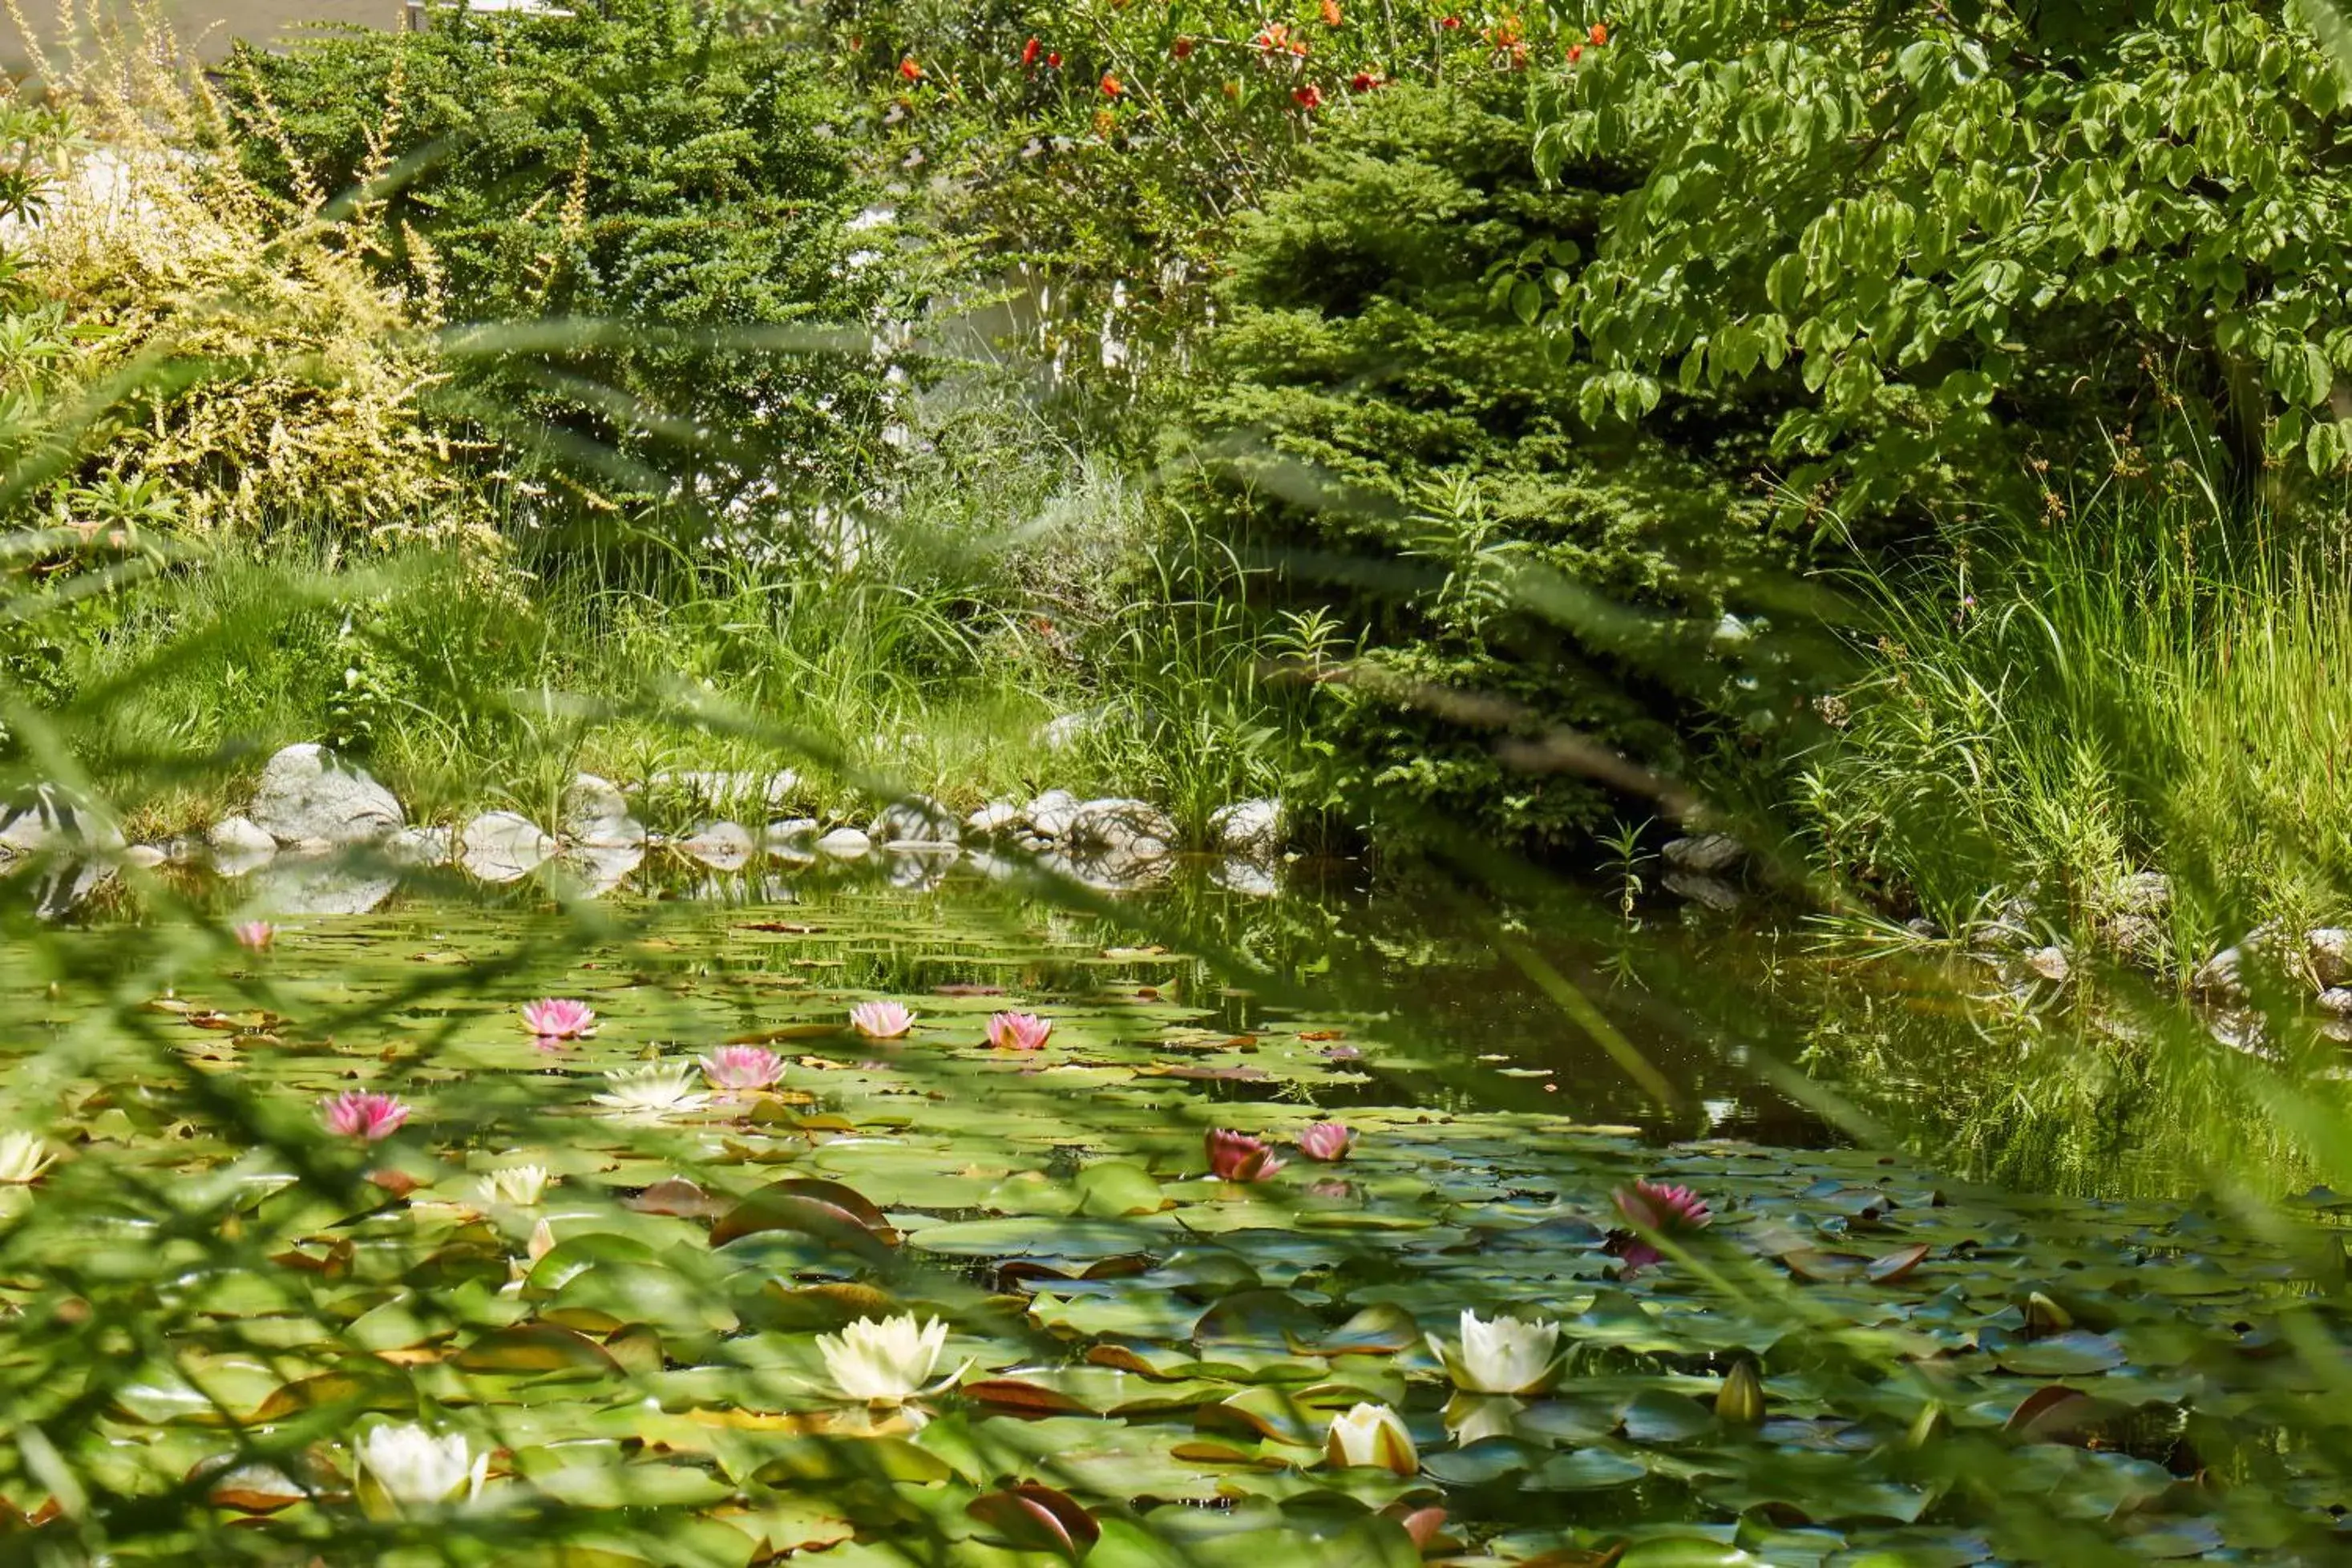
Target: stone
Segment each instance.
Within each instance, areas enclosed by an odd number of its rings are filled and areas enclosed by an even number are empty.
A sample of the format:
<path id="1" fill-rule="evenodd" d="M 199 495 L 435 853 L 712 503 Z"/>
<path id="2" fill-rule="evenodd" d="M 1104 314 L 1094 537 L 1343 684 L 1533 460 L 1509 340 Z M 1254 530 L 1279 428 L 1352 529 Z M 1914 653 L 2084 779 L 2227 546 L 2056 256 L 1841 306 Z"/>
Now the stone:
<path id="1" fill-rule="evenodd" d="M 953 847 L 960 842 L 960 830 L 953 816 L 929 797 L 915 795 L 889 804 L 868 826 L 866 832 L 874 843 L 884 846 L 916 845 Z"/>
<path id="2" fill-rule="evenodd" d="M 2168 910 L 2171 901 L 2171 886 L 2168 877 L 2160 872 L 2140 871 L 2122 878 L 2114 889 L 2113 903 L 2118 913 L 2150 918 L 2160 917 Z"/>
<path id="3" fill-rule="evenodd" d="M 1747 852 L 1740 841 L 1729 835 L 1717 833 L 1681 837 L 1667 842 L 1660 852 L 1668 868 L 1706 877 L 1719 874 L 1744 859 Z"/>
<path id="4" fill-rule="evenodd" d="M 414 826 L 401 829 L 385 841 L 383 849 L 385 859 L 397 867 L 424 868 L 446 865 L 453 857 L 455 835 L 446 826 Z"/>
<path id="5" fill-rule="evenodd" d="M 1124 853 L 1163 856 L 1171 852 L 1177 838 L 1175 825 L 1160 808 L 1139 799 L 1112 797 L 1089 801 L 1079 806 L 1071 816 L 1061 837 L 1080 853 Z"/>
<path id="6" fill-rule="evenodd" d="M 1232 856 L 1219 862 L 1210 872 L 1210 881 L 1219 889 L 1250 897 L 1273 897 L 1280 891 L 1276 871 L 1266 861 L 1248 856 Z"/>
<path id="7" fill-rule="evenodd" d="M 2064 950 L 2053 944 L 2034 951 L 2026 956 L 2024 962 L 2027 968 L 2041 978 L 2054 984 L 2064 984 L 2071 976 L 2071 963 Z"/>
<path id="8" fill-rule="evenodd" d="M 55 920 L 68 916 L 112 876 L 110 868 L 91 858 L 48 858 L 32 885 L 31 905 L 37 919 Z"/>
<path id="9" fill-rule="evenodd" d="M 1048 752 L 1066 752 L 1099 724 L 1104 715 L 1099 709 L 1059 715 L 1041 727 L 1034 737 L 1035 746 Z"/>
<path id="10" fill-rule="evenodd" d="M 661 771 L 646 781 L 650 788 L 676 790 L 703 806 L 714 809 L 755 805 L 780 806 L 800 786 L 800 775 L 787 768 L 764 774 L 746 770 Z"/>
<path id="11" fill-rule="evenodd" d="M 614 848 L 643 845 L 648 837 L 644 825 L 632 815 L 627 800 L 616 784 L 595 775 L 580 773 L 568 785 L 559 805 L 558 837 L 569 845 L 597 848 Z"/>
<path id="12" fill-rule="evenodd" d="M 1274 859 L 1283 849 L 1285 821 L 1281 802 L 1269 798 L 1256 798 L 1227 805 L 1218 809 L 1210 818 L 1209 827 L 1215 847 L 1226 854 L 1264 861 Z"/>
<path id="13" fill-rule="evenodd" d="M 2217 952 L 2198 968 L 2190 977 L 2193 990 L 2209 996 L 2231 999 L 2245 995 L 2244 969 L 2246 956 L 2242 947 L 2233 946 Z"/>
<path id="14" fill-rule="evenodd" d="M 905 890 L 928 891 L 940 887 L 957 860 L 959 852 L 947 848 L 927 847 L 912 850 L 894 846 L 888 852 L 887 877 L 892 886 Z"/>
<path id="15" fill-rule="evenodd" d="M 750 830 L 739 823 L 722 820 L 700 823 L 672 846 L 681 853 L 705 866 L 717 870 L 736 870 L 748 864 L 759 848 Z"/>
<path id="16" fill-rule="evenodd" d="M 1679 871 L 1668 871 L 1661 880 L 1665 889 L 1686 900 L 1711 910 L 1727 912 L 1737 910 L 1742 902 L 1742 897 L 1738 889 L 1715 877 Z"/>
<path id="17" fill-rule="evenodd" d="M 807 847 L 814 843 L 820 825 L 816 819 L 810 817 L 794 817 L 770 822 L 763 830 L 762 842 L 771 851 L 781 847 Z"/>
<path id="18" fill-rule="evenodd" d="M 126 839 L 104 810 L 60 785 L 44 783 L 16 794 L 0 807 L 0 860 L 15 855 L 112 854 L 123 849 Z"/>
<path id="19" fill-rule="evenodd" d="M 867 835 L 855 827 L 841 827 L 829 832 L 816 841 L 814 847 L 818 853 L 835 858 L 851 859 L 861 858 L 870 851 L 872 845 Z"/>
<path id="20" fill-rule="evenodd" d="M 2338 1016 L 2352 1016 L 2352 989 L 2339 986 L 2323 991 L 2316 999 L 2316 1006 L 2323 1012 Z"/>
<path id="21" fill-rule="evenodd" d="M 992 837 L 1012 832 L 1023 823 L 1024 815 L 1020 806 L 1009 801 L 994 801 L 979 808 L 965 818 L 964 827 L 967 832 L 978 837 Z"/>
<path id="22" fill-rule="evenodd" d="M 1045 792 L 1031 802 L 1024 813 L 1030 829 L 1036 836 L 1050 840 L 1062 837 L 1067 830 L 1081 804 L 1075 795 L 1066 790 L 1055 789 Z"/>
<path id="23" fill-rule="evenodd" d="M 153 868 L 170 862 L 170 854 L 161 847 L 145 844 L 134 844 L 121 851 L 121 858 L 124 864 L 142 868 Z"/>
<path id="24" fill-rule="evenodd" d="M 527 875 L 557 853 L 557 842 L 527 817 L 510 811 L 494 811 L 478 816 L 465 825 L 458 834 L 457 860 L 467 872 L 483 881 L 499 884 L 515 881 Z"/>
<path id="25" fill-rule="evenodd" d="M 2312 979 L 2322 991 L 2336 987 L 2352 978 L 2352 931 L 2342 928 L 2321 928 L 2305 931 L 2304 941 L 2305 957 Z"/>
<path id="26" fill-rule="evenodd" d="M 303 743 L 281 749 L 266 765 L 247 816 L 280 845 L 343 845 L 379 841 L 404 825 L 405 816 L 398 801 L 363 769 L 342 761 L 317 743 Z"/>
<path id="27" fill-rule="evenodd" d="M 276 853 L 278 846 L 276 838 L 248 818 L 240 815 L 230 816 L 213 826 L 205 837 L 216 862 L 233 860 L 265 860 Z"/>
<path id="28" fill-rule="evenodd" d="M 600 897 L 622 885 L 640 866 L 647 854 L 644 842 L 619 844 L 576 843 L 560 852 L 555 863 L 577 897 L 592 899 Z"/>

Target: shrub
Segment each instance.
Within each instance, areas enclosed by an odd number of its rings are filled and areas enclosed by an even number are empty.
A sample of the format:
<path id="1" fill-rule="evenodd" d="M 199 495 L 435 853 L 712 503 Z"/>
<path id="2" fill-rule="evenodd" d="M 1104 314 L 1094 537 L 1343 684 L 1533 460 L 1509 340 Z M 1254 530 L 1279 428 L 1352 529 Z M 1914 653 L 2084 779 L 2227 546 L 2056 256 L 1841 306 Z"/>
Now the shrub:
<path id="1" fill-rule="evenodd" d="M 560 463 L 573 481 L 605 498 L 662 498 L 716 510 L 748 494 L 841 481 L 860 472 L 884 422 L 885 367 L 871 350 L 887 237 L 854 233 L 848 222 L 866 203 L 834 99 L 806 58 L 783 43 L 726 30 L 717 12 L 671 0 L 624 0 L 573 15 L 525 17 L 447 11 L 423 33 L 327 33 L 281 56 L 240 47 L 225 78 L 245 127 L 245 168 L 305 205 L 349 192 L 382 236 L 382 273 L 419 296 L 439 296 L 453 322 L 492 329 L 456 335 L 466 407 L 507 439 Z"/>

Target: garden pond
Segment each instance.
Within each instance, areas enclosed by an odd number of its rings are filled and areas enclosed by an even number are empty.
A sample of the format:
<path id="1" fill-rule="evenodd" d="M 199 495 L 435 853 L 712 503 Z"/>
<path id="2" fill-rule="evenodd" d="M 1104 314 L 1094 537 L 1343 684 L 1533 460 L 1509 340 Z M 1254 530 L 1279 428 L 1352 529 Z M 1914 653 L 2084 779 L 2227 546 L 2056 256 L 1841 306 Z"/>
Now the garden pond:
<path id="1" fill-rule="evenodd" d="M 259 917 L 234 886 L 140 881 L 57 921 L 13 926 L 0 990 L 7 1128 L 38 1132 L 48 1163 L 0 1191 L 0 1387 L 17 1457 L 0 1466 L 0 1557 L 11 1561 L 913 1564 L 1839 1564 L 2347 1560 L 2344 1253 L 2327 1192 L 2278 1211 L 2116 1192 L 2095 1198 L 1987 1188 L 1840 1135 L 1808 1089 L 1737 1037 L 1771 1006 L 1731 996 L 1705 1026 L 1664 1022 L 1673 986 L 1612 980 L 1608 953 L 1473 922 L 1442 899 L 1369 895 L 1351 870 L 1295 868 L 1285 897 L 1258 900 L 1190 882 L 1121 903 L 951 876 L 935 887 L 741 879 L 590 904 L 421 879 L 364 914 Z M 1706 986 L 1714 932 L 1680 938 L 1682 985 Z"/>

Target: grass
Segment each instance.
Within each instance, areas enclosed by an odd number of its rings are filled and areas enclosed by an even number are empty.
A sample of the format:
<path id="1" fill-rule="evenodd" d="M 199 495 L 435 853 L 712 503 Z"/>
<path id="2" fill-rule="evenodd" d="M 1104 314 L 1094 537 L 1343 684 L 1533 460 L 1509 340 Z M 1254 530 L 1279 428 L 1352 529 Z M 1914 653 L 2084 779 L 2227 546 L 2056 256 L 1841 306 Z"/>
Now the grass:
<path id="1" fill-rule="evenodd" d="M 1843 732 L 1807 761 L 1798 788 L 1811 831 L 1828 868 L 1881 891 L 1886 907 L 1958 932 L 2021 897 L 2050 936 L 2077 941 L 2116 934 L 2133 873 L 2164 872 L 2174 893 L 2168 926 L 2152 933 L 2181 971 L 2262 921 L 2310 923 L 2343 912 L 2337 893 L 2352 870 L 2352 798 L 2341 786 L 2352 721 L 2352 573 L 2336 541 L 2276 531 L 2263 516 L 2232 515 L 2213 504 L 2105 498 L 2065 531 L 2013 528 L 1950 539 L 1933 564 L 1864 581 L 1875 616 L 1865 676 L 1842 693 Z"/>

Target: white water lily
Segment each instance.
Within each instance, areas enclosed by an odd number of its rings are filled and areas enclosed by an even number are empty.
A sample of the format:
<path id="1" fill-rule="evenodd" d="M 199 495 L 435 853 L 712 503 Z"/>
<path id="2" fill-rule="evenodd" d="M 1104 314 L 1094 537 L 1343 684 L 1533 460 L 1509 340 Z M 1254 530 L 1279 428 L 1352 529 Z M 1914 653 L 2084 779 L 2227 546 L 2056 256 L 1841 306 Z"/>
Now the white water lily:
<path id="1" fill-rule="evenodd" d="M 543 1165 L 523 1164 L 490 1171 L 478 1179 L 478 1189 L 483 1202 L 527 1207 L 537 1205 L 550 1183 L 550 1173 Z"/>
<path id="2" fill-rule="evenodd" d="M 0 1132 L 0 1184 L 27 1184 L 37 1180 L 56 1158 L 56 1153 L 40 1136 L 21 1131 Z"/>
<path id="3" fill-rule="evenodd" d="M 1485 1321 L 1466 1309 L 1460 1317 L 1460 1345 L 1451 1349 L 1433 1334 L 1427 1342 L 1457 1387 L 1467 1392 L 1490 1394 L 1541 1394 L 1557 1378 L 1559 1323 L 1546 1319 L 1529 1322 L 1505 1317 Z"/>
<path id="4" fill-rule="evenodd" d="M 819 1335 L 816 1341 L 828 1373 L 845 1396 L 872 1404 L 897 1405 L 926 1391 L 950 1331 L 945 1321 L 934 1318 L 919 1325 L 912 1312 L 883 1320 L 863 1318 L 846 1326 L 839 1335 Z M 961 1373 L 961 1368 L 933 1387 L 943 1386 Z"/>
<path id="5" fill-rule="evenodd" d="M 489 1456 L 487 1450 L 477 1455 L 463 1433 L 436 1435 L 419 1425 L 380 1425 L 370 1429 L 353 1444 L 354 1486 L 363 1507 L 373 1514 L 384 1515 L 403 1508 L 425 1508 L 478 1497 L 485 1481 Z"/>
<path id="6" fill-rule="evenodd" d="M 1418 1472 L 1419 1459 L 1413 1442 L 1395 1411 L 1385 1404 L 1360 1403 L 1333 1418 L 1327 1439 L 1326 1456 L 1332 1464 L 1344 1467 L 1380 1466 L 1404 1477 Z"/>
<path id="7" fill-rule="evenodd" d="M 593 1096 L 595 1102 L 625 1114 L 651 1115 L 677 1114 L 700 1110 L 710 1102 L 710 1094 L 697 1089 L 698 1072 L 693 1064 L 654 1064 L 636 1069 L 620 1068 L 607 1071 L 608 1091 Z"/>

